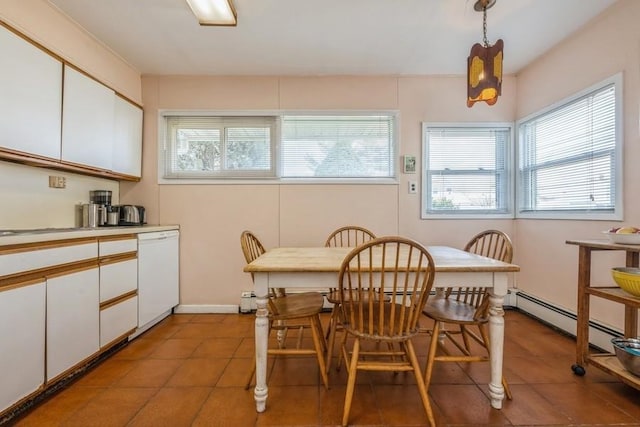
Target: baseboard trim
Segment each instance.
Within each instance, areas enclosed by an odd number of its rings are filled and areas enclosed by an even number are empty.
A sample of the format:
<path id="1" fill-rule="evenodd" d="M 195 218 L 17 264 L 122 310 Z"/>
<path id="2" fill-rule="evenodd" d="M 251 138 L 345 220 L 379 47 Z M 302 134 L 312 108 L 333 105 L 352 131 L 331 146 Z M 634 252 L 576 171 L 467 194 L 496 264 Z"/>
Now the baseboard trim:
<path id="1" fill-rule="evenodd" d="M 179 314 L 235 314 L 239 312 L 239 305 L 219 305 L 215 304 L 209 305 L 194 305 L 180 304 L 174 309 L 174 313 Z"/>
<path id="2" fill-rule="evenodd" d="M 577 317 L 576 313 L 565 309 L 525 292 L 517 290 L 511 290 L 512 295 L 515 297 L 515 307 L 529 315 L 566 333 L 571 336 L 575 337 L 577 328 Z M 591 345 L 605 351 L 612 352 L 611 339 L 613 338 L 623 336 L 623 331 L 608 326 L 596 321 L 589 320 L 589 341 Z"/>

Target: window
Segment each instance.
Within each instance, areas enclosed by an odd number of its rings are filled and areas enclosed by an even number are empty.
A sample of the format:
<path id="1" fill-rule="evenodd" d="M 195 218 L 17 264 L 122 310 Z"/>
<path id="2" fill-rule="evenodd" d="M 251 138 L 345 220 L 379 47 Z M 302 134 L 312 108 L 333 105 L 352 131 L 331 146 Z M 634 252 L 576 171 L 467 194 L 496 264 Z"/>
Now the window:
<path id="1" fill-rule="evenodd" d="M 284 116 L 282 130 L 282 176 L 289 178 L 314 177 L 319 178 L 366 178 L 379 177 L 388 178 L 394 176 L 393 121 L 392 116 Z"/>
<path id="2" fill-rule="evenodd" d="M 518 217 L 543 217 L 577 219 L 583 218 L 596 219 L 619 219 L 621 208 L 620 134 L 618 124 L 621 87 L 621 76 L 616 76 L 549 109 L 521 121 L 518 127 L 519 138 Z"/>
<path id="3" fill-rule="evenodd" d="M 193 116 L 164 113 L 164 136 L 160 139 L 163 145 L 164 161 L 161 183 L 192 179 L 234 179 L 238 178 L 327 180 L 332 179 L 374 179 L 395 178 L 396 143 L 395 138 L 396 117 L 392 114 L 313 114 L 297 115 L 293 114 L 255 117 Z"/>
<path id="4" fill-rule="evenodd" d="M 200 178 L 223 177 L 275 177 L 273 145 L 275 138 L 276 119 L 272 117 L 208 117 L 168 116 L 166 119 L 165 178 Z"/>
<path id="5" fill-rule="evenodd" d="M 466 218 L 484 216 L 510 217 L 512 202 L 511 167 L 511 138 L 512 132 L 510 124 L 465 124 L 443 125 L 423 123 L 423 149 L 425 169 L 423 177 L 422 217 Z"/>

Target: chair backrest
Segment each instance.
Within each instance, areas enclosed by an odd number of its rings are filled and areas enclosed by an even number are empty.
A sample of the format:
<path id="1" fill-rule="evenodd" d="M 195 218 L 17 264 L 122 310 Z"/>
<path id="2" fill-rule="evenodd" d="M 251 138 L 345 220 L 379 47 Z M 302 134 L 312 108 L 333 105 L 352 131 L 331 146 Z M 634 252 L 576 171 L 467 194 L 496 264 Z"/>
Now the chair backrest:
<path id="1" fill-rule="evenodd" d="M 464 248 L 465 251 L 497 260 L 510 263 L 513 257 L 513 248 L 511 240 L 508 235 L 501 231 L 495 230 L 485 230 L 472 237 Z M 479 321 L 484 321 L 488 320 L 489 301 L 487 288 L 462 287 L 458 288 L 448 288 L 445 295 L 451 299 L 452 294 L 456 300 L 470 304 L 476 308 L 474 318 Z"/>
<path id="2" fill-rule="evenodd" d="M 363 243 L 364 243 L 377 237 L 372 232 L 365 228 L 358 226 L 345 226 L 335 230 L 330 234 L 325 243 L 325 247 L 356 247 Z"/>
<path id="3" fill-rule="evenodd" d="M 251 232 L 246 230 L 241 233 L 241 239 L 240 237 L 242 251 L 246 260 L 247 264 L 250 263 L 266 252 L 265 248 L 256 236 Z M 281 297 L 286 295 L 286 290 L 283 288 L 270 288 L 269 291 L 270 296 L 269 303 L 269 308 L 272 313 L 277 313 L 277 309 L 271 300 L 273 298 Z M 253 281 L 253 272 L 251 275 Z"/>
<path id="4" fill-rule="evenodd" d="M 351 333 L 371 339 L 391 341 L 405 339 L 418 332 L 417 322 L 433 285 L 435 270 L 433 259 L 425 247 L 413 240 L 396 236 L 388 236 L 370 240 L 353 249 L 343 260 L 338 278 L 342 309 L 345 321 L 344 327 Z M 378 298 L 379 293 L 384 293 L 389 299 Z"/>
<path id="5" fill-rule="evenodd" d="M 511 239 L 504 232 L 496 230 L 486 230 L 474 236 L 466 245 L 464 249 L 465 251 L 480 255 L 504 262 L 511 263 L 513 256 L 513 249 Z"/>
<path id="6" fill-rule="evenodd" d="M 259 240 L 254 234 L 246 230 L 242 232 L 240 240 L 241 240 L 241 246 L 246 262 L 250 263 L 266 252 L 264 247 Z"/>

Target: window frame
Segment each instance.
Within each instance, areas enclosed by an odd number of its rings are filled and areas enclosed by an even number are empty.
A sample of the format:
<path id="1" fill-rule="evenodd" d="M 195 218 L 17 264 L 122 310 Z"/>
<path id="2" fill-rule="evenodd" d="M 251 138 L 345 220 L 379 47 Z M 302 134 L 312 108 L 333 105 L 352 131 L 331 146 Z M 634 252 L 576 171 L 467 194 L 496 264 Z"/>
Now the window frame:
<path id="1" fill-rule="evenodd" d="M 618 73 L 599 82 L 562 99 L 544 108 L 526 116 L 516 121 L 516 133 L 517 137 L 515 177 L 516 185 L 516 202 L 515 217 L 525 219 L 549 219 L 572 220 L 622 220 L 624 209 L 623 202 L 624 182 L 623 159 L 624 142 L 622 121 L 623 115 L 623 82 L 622 73 Z M 615 186 L 615 192 L 613 212 L 602 212 L 584 209 L 576 210 L 548 210 L 542 211 L 524 210 L 524 179 L 521 173 L 521 164 L 520 155 L 523 149 L 522 124 L 554 112 L 613 84 L 615 89 L 615 96 L 614 105 L 615 111 L 614 126 L 615 132 L 614 175 L 613 182 Z"/>
<path id="2" fill-rule="evenodd" d="M 318 184 L 386 184 L 397 185 L 399 181 L 399 163 L 400 119 L 398 110 L 250 110 L 233 111 L 205 110 L 183 110 L 163 109 L 158 111 L 158 143 L 157 176 L 158 184 L 186 185 L 191 184 Z M 282 130 L 282 120 L 284 116 L 315 116 L 389 116 L 392 122 L 391 154 L 392 160 L 393 175 L 389 177 L 281 177 L 283 156 L 281 152 Z M 249 119 L 256 116 L 265 117 L 274 117 L 276 121 L 275 134 L 272 143 L 274 176 L 233 176 L 225 175 L 194 177 L 165 177 L 165 171 L 169 141 L 167 137 L 167 118 L 172 116 L 225 117 L 236 117 Z"/>
<path id="3" fill-rule="evenodd" d="M 513 176 L 514 164 L 515 141 L 514 136 L 514 124 L 510 122 L 422 122 L 422 160 L 423 166 L 421 176 L 421 182 L 422 186 L 420 207 L 421 211 L 421 219 L 514 219 L 515 189 Z M 428 181 L 428 150 L 427 131 L 431 128 L 456 129 L 462 129 L 466 128 L 471 129 L 499 129 L 508 128 L 510 141 L 506 148 L 505 159 L 505 174 L 507 178 L 507 183 L 504 195 L 506 198 L 506 212 L 473 210 L 463 211 L 452 210 L 437 212 L 427 212 L 429 192 L 431 191 Z"/>

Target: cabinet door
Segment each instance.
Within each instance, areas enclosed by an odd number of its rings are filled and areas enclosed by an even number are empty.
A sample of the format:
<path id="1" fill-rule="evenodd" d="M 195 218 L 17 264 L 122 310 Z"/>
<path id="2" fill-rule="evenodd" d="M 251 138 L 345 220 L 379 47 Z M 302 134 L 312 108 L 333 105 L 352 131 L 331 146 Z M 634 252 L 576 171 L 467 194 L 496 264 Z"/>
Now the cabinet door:
<path id="1" fill-rule="evenodd" d="M 115 97 L 115 125 L 114 146 L 112 162 L 112 171 L 141 178 L 142 131 L 143 115 L 142 109 L 134 105 L 118 96 Z"/>
<path id="2" fill-rule="evenodd" d="M 47 351 L 46 372 L 47 382 L 51 380 L 93 355 L 99 351 L 99 271 L 96 263 L 95 268 L 85 269 L 63 273 L 57 276 L 47 278 L 47 300 L 46 335 Z"/>
<path id="3" fill-rule="evenodd" d="M 1 147 L 59 160 L 60 155 L 61 112 L 62 98 L 62 63 L 30 43 L 0 25 L 0 49 L 3 59 L 0 70 L 0 140 Z"/>
<path id="4" fill-rule="evenodd" d="M 29 283 L 19 284 L 11 289 L 4 290 L 0 289 L 0 376 L 2 384 L 0 388 L 0 412 L 36 391 L 43 385 L 45 376 L 45 280 Z"/>
<path id="5" fill-rule="evenodd" d="M 65 66 L 64 77 L 63 121 L 62 136 L 62 160 L 107 170 L 111 170 L 112 164 L 115 106 L 115 95 L 114 91 L 72 68 Z"/>

